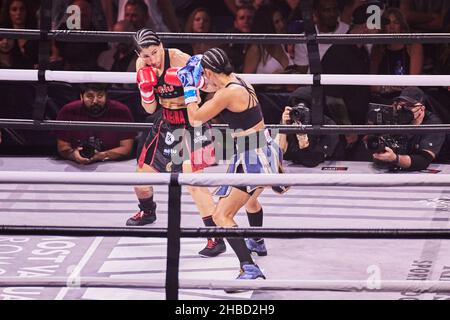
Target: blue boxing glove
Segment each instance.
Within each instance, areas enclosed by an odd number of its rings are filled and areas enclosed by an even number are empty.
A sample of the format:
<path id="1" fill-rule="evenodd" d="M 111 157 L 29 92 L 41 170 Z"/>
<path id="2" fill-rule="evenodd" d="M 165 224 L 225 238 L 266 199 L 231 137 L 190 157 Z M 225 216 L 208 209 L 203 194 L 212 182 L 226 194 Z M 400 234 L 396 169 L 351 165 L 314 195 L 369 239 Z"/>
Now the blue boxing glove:
<path id="1" fill-rule="evenodd" d="M 203 70 L 201 63 L 202 55 L 198 54 L 193 56 L 189 59 L 184 67 L 177 71 L 177 75 L 183 87 L 184 91 L 184 95 L 185 103 L 187 104 L 198 101 L 197 94 L 197 85 L 201 82 Z"/>

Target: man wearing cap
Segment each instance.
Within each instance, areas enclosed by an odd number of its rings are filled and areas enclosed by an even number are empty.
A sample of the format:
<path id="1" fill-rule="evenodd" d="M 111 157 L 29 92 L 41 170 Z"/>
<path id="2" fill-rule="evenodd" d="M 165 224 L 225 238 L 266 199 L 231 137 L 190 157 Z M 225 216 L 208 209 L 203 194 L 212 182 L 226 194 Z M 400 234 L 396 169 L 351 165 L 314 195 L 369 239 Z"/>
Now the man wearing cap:
<path id="1" fill-rule="evenodd" d="M 416 171 L 425 170 L 429 165 L 438 155 L 445 140 L 445 133 L 438 133 L 436 134 L 418 134 L 405 136 L 407 142 L 405 154 L 399 154 L 394 152 L 391 148 L 385 146 L 385 151 L 381 153 L 377 153 L 373 154 L 373 159 L 383 162 L 391 164 L 401 170 Z M 442 123 L 438 116 L 426 109 L 427 100 L 426 96 L 422 90 L 416 87 L 408 87 L 401 91 L 400 96 L 395 100 L 393 107 L 397 109 L 410 112 L 411 125 L 441 124 Z"/>

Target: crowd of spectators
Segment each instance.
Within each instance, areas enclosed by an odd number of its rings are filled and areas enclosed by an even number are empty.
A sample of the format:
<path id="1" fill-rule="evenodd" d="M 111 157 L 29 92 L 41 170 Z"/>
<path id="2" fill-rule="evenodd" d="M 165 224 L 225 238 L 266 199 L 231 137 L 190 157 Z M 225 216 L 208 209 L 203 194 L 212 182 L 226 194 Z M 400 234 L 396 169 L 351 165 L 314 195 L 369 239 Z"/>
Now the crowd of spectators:
<path id="1" fill-rule="evenodd" d="M 143 27 L 149 27 L 158 32 L 217 33 L 303 33 L 301 0 L 111 0 L 60 0 L 52 2 L 52 28 L 64 30 L 73 28 L 71 16 L 74 12 L 66 9 L 75 4 L 81 11 L 81 30 L 133 32 Z M 450 32 L 450 1 L 440 0 L 389 0 L 379 1 L 383 8 L 381 29 L 370 29 L 367 24 L 365 6 L 374 1 L 356 0 L 314 0 L 313 17 L 317 34 L 342 34 L 349 33 L 366 34 L 373 33 Z M 351 74 L 387 74 L 391 75 L 450 74 L 450 44 L 409 44 L 396 43 L 375 45 L 341 45 L 319 44 L 322 73 Z M 220 46 L 227 52 L 237 73 L 309 73 L 308 51 L 306 44 L 271 44 L 207 43 L 197 42 L 186 44 L 172 43 L 170 47 L 177 47 L 190 54 L 200 54 L 214 46 Z M 136 57 L 131 42 L 119 43 L 65 42 L 53 41 L 49 69 L 58 70 L 134 72 Z M 325 91 L 325 113 L 328 119 L 338 124 L 366 124 L 369 103 L 392 104 L 405 88 L 400 86 L 326 86 Z M 40 0 L 0 0 L 0 28 L 29 29 L 39 29 Z M 38 69 L 38 42 L 21 39 L 0 39 L 0 69 Z M 300 86 L 278 86 L 257 87 L 264 113 L 272 123 L 280 123 L 286 108 Z M 428 87 L 423 89 L 429 101 L 429 108 L 445 123 L 450 123 L 450 87 Z M 363 137 L 355 135 L 341 136 L 348 157 L 357 145 L 363 143 Z M 131 110 L 137 121 L 143 121 L 135 110 L 137 103 L 123 101 Z M 135 90 L 135 85 L 115 84 L 111 90 Z M 277 98 L 268 99 L 264 92 L 269 92 Z M 54 119 L 56 112 L 47 116 Z M 68 100 L 56 107 L 62 107 Z M 2 118 L 11 117 L 6 113 Z"/>

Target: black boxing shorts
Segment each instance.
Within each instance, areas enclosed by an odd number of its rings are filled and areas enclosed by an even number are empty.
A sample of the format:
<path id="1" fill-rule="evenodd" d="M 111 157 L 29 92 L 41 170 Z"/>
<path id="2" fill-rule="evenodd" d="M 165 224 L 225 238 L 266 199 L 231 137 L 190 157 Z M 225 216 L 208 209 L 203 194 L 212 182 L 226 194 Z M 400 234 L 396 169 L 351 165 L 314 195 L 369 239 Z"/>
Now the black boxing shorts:
<path id="1" fill-rule="evenodd" d="M 164 108 L 162 114 L 154 123 L 153 127 L 148 136 L 138 159 L 138 165 L 141 169 L 145 163 L 158 172 L 182 172 L 182 168 L 183 162 L 190 160 L 193 172 L 203 169 L 216 163 L 215 158 L 215 152 L 211 128 L 209 124 L 203 124 L 202 126 L 193 128 L 187 121 L 187 109 L 172 110 Z"/>

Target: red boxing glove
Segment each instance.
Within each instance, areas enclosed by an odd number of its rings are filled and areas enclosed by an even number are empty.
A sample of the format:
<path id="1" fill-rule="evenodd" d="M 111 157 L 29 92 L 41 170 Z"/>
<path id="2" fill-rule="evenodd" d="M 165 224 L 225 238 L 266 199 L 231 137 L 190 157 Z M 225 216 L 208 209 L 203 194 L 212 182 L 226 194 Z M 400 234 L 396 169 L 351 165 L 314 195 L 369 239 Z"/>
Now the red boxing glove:
<path id="1" fill-rule="evenodd" d="M 180 80 L 177 75 L 178 70 L 182 69 L 178 67 L 167 68 L 165 75 L 164 80 L 167 84 L 175 86 L 182 86 L 182 84 Z M 199 82 L 196 86 L 196 87 L 202 89 L 205 83 L 204 77 L 202 76 L 199 81 Z"/>
<path id="2" fill-rule="evenodd" d="M 174 67 L 167 69 L 164 78 L 164 80 L 167 84 L 175 86 L 182 86 L 182 85 L 177 75 L 177 73 L 180 68 Z"/>
<path id="3" fill-rule="evenodd" d="M 147 66 L 142 68 L 138 70 L 137 75 L 137 82 L 143 102 L 149 104 L 155 101 L 155 97 L 153 88 L 157 83 L 157 78 L 155 73 L 151 67 Z"/>

